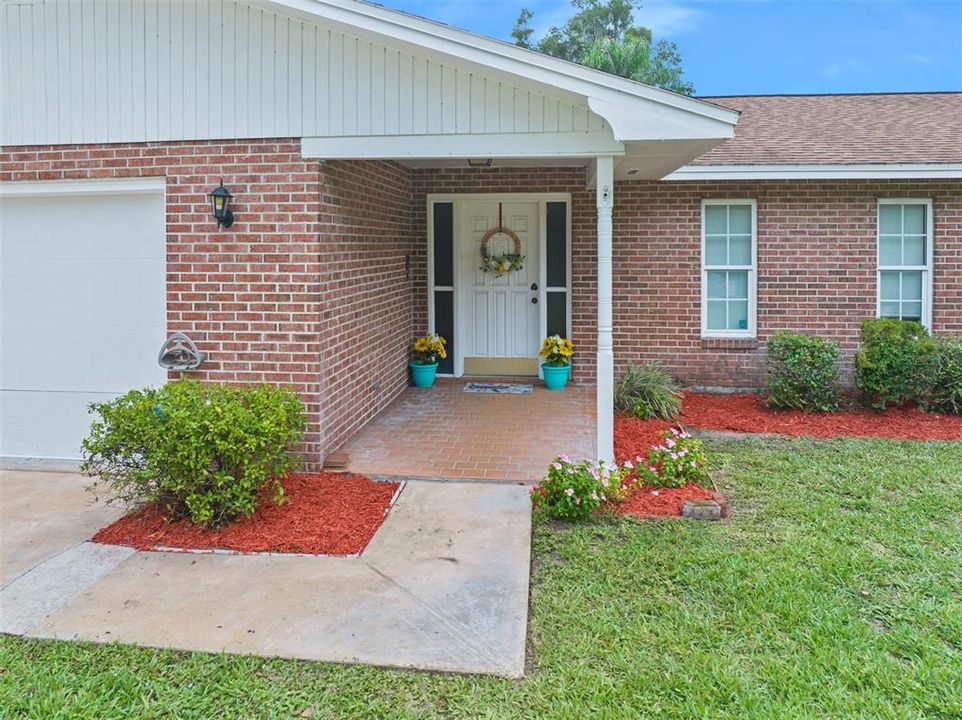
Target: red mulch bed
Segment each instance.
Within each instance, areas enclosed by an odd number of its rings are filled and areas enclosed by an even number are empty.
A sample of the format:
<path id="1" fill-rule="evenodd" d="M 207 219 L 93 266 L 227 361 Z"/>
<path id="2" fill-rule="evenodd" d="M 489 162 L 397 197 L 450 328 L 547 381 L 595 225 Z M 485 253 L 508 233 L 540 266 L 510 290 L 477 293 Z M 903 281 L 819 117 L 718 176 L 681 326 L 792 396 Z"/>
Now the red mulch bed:
<path id="1" fill-rule="evenodd" d="M 293 475 L 283 480 L 287 501 L 279 506 L 266 497 L 252 517 L 240 520 L 217 531 L 204 529 L 182 520 L 168 523 L 157 505 L 149 505 L 129 514 L 101 530 L 92 538 L 94 542 L 127 546 L 142 550 L 161 548 L 194 549 L 227 549 L 246 553 L 271 552 L 337 555 L 359 554 L 366 546 L 385 518 L 398 483 L 376 482 L 365 477 L 323 472 L 309 475 Z"/>
<path id="2" fill-rule="evenodd" d="M 944 415 L 924 412 L 914 407 L 891 407 L 883 412 L 860 408 L 853 408 L 833 413 L 811 413 L 787 410 L 772 410 L 765 407 L 763 399 L 756 394 L 716 395 L 685 392 L 680 420 L 685 427 L 752 433 L 770 433 L 821 438 L 850 437 L 875 437 L 908 440 L 962 440 L 962 416 Z"/>
<path id="3" fill-rule="evenodd" d="M 635 490 L 618 506 L 618 513 L 622 515 L 632 515 L 640 517 L 653 516 L 681 516 L 683 507 L 686 502 L 692 500 L 706 500 L 714 498 L 712 492 L 694 484 L 688 484 L 680 488 L 656 488 L 642 487 Z"/>
<path id="4" fill-rule="evenodd" d="M 689 500 L 713 498 L 712 492 L 694 484 L 689 484 L 681 488 L 661 488 L 639 487 L 633 490 L 625 500 L 617 506 L 617 512 L 622 515 L 633 515 L 638 517 L 659 516 L 681 516 L 683 505 Z M 673 424 L 660 419 L 642 420 L 632 416 L 619 414 L 615 416 L 614 435 L 615 456 L 619 464 L 629 460 L 635 462 L 638 457 L 646 458 L 649 448 L 662 443 L 662 436 Z"/>

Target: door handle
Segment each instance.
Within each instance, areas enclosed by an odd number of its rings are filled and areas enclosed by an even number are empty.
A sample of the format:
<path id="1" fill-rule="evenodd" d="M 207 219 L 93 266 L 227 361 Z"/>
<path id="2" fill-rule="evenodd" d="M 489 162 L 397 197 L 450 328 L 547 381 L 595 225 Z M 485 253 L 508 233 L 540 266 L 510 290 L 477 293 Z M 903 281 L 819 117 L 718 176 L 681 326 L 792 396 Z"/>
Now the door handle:
<path id="1" fill-rule="evenodd" d="M 537 283 L 532 283 L 530 287 L 530 290 L 533 291 L 537 291 L 538 289 L 538 287 Z"/>
<path id="2" fill-rule="evenodd" d="M 532 297 L 531 299 L 531 303 L 533 304 L 537 304 L 538 302 L 538 298 L 536 297 Z"/>

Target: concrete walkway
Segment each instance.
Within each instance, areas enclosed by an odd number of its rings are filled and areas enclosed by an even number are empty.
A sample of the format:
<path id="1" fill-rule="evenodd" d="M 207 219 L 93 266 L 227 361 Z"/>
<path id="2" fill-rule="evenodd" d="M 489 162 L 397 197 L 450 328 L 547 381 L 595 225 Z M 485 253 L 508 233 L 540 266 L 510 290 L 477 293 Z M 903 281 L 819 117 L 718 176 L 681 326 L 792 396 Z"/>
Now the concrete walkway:
<path id="1" fill-rule="evenodd" d="M 89 504 L 82 490 L 84 479 L 76 475 L 0 470 L 0 632 L 44 638 L 79 639 L 203 651 L 259 655 L 517 677 L 523 675 L 527 616 L 530 548 L 530 506 L 526 487 L 476 483 L 409 482 L 380 530 L 360 557 L 159 553 L 95 544 L 85 540 L 117 514 Z"/>

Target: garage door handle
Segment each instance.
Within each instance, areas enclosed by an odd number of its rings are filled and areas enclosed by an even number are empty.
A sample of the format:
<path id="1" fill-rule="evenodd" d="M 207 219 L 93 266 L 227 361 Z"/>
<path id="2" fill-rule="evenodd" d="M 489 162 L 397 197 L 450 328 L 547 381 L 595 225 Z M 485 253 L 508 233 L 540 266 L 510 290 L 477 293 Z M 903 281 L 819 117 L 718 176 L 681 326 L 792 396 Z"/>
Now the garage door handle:
<path id="1" fill-rule="evenodd" d="M 538 298 L 536 297 L 532 297 L 531 299 L 531 303 L 533 304 L 537 304 L 538 302 Z"/>

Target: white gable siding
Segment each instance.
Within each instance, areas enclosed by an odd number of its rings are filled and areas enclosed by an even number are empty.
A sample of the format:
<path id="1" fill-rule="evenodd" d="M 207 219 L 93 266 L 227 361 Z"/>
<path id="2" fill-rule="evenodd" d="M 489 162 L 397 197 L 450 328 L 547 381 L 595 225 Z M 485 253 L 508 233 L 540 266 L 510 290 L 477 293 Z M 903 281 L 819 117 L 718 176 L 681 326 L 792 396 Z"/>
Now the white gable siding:
<path id="1" fill-rule="evenodd" d="M 485 133 L 551 133 L 605 129 L 605 122 L 582 104 L 546 95 L 465 66 L 456 67 L 257 6 L 231 0 L 38 0 L 33 3 L 3 0 L 0 142 L 7 145 L 84 143 L 246 137 L 411 135 Z"/>

